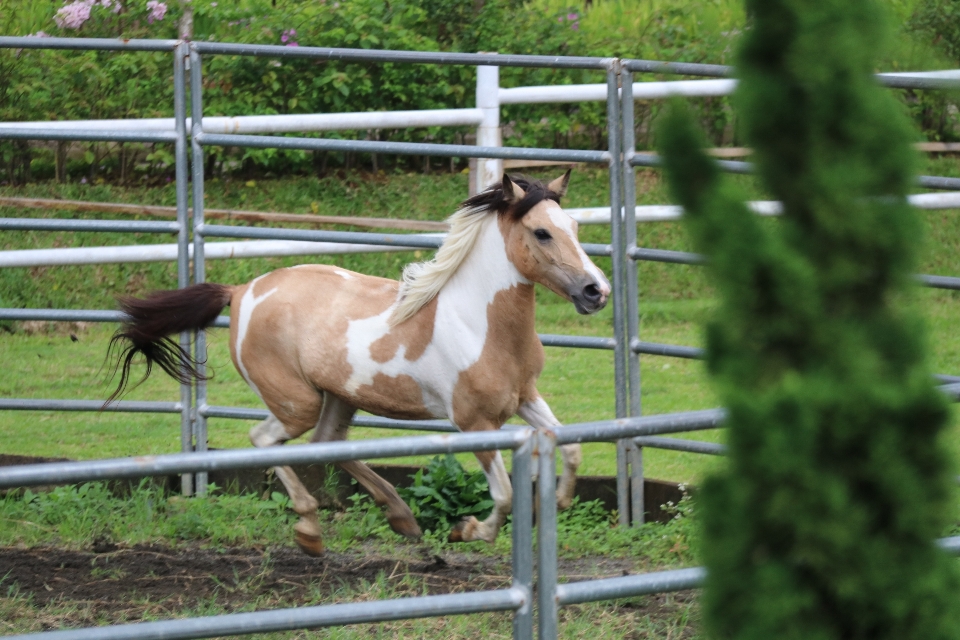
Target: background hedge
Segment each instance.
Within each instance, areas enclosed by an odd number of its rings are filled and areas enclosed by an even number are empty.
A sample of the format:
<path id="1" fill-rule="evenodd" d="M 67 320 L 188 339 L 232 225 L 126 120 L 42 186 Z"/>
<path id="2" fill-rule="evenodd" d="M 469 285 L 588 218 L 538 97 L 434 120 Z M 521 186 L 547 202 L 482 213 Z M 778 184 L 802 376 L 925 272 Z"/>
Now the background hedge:
<path id="1" fill-rule="evenodd" d="M 727 64 L 737 39 L 752 24 L 740 2 L 733 0 L 594 0 L 585 4 L 560 0 L 344 0 L 193 0 L 194 39 L 228 42 L 420 50 L 627 57 Z M 205 112 L 211 116 L 471 107 L 474 103 L 475 68 L 214 56 L 205 61 Z M 0 50 L 0 121 L 165 117 L 172 116 L 172 62 L 169 54 Z M 156 19 L 157 2 L 104 0 L 37 0 L 0 4 L 0 34 L 175 39 L 182 6 L 175 0 L 167 0 L 162 18 Z M 941 68 L 957 64 L 956 0 L 888 0 L 888 9 L 902 26 L 889 56 L 878 63 L 878 70 Z M 602 103 L 504 106 L 502 117 L 506 145 L 601 148 L 607 144 Z M 61 144 L 61 179 L 131 178 L 162 180 L 172 174 L 172 156 L 167 145 Z M 322 172 L 341 167 L 421 169 L 424 158 L 374 158 L 368 155 L 307 153 L 298 151 L 220 149 L 211 154 L 209 170 L 259 174 Z M 57 145 L 0 142 L 0 181 L 21 182 L 55 175 Z M 952 96 L 912 91 L 897 93 L 928 140 L 957 140 L 956 109 Z M 712 145 L 741 144 L 740 132 L 726 97 L 695 100 L 696 114 Z M 604 82 L 599 72 L 568 70 L 502 69 L 501 86 Z M 404 141 L 470 142 L 470 128 L 428 128 L 334 133 L 324 135 Z M 638 146 L 650 149 L 659 103 L 639 101 L 636 114 Z M 74 4 L 95 2 L 81 25 L 62 23 Z M 462 161 L 448 168 L 461 170 Z"/>

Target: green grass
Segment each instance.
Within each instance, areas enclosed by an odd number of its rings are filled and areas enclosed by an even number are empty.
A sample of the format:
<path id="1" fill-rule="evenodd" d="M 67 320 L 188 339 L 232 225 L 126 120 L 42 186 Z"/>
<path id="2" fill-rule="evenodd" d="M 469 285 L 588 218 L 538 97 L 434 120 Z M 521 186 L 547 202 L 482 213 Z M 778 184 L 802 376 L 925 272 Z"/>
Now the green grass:
<path id="1" fill-rule="evenodd" d="M 228 494 L 213 486 L 208 496 L 187 499 L 167 493 L 146 479 L 129 490 L 117 490 L 104 483 L 61 486 L 45 492 L 15 491 L 0 495 L 0 547 L 53 545 L 70 549 L 87 549 L 96 543 L 128 546 L 158 544 L 196 546 L 215 549 L 238 547 L 293 547 L 292 525 L 298 520 L 287 495 L 274 491 L 269 496 Z M 638 560 L 646 569 L 691 565 L 694 561 L 697 536 L 692 501 L 686 497 L 676 509 L 676 517 L 665 524 L 653 523 L 633 528 L 615 527 L 610 513 L 598 502 L 575 503 L 558 514 L 559 557 L 572 559 L 597 556 Z M 366 494 L 354 494 L 344 511 L 321 511 L 320 520 L 327 549 L 334 553 L 350 553 L 361 542 L 374 552 L 390 553 L 397 548 L 425 548 L 436 554 L 455 551 L 504 557 L 510 553 L 511 537 L 510 519 L 493 545 L 484 542 L 447 543 L 448 526 L 425 532 L 423 540 L 413 543 L 392 531 L 381 511 Z"/>
<path id="2" fill-rule="evenodd" d="M 155 543 L 178 546 L 290 546 L 288 498 L 220 495 L 188 500 L 165 496 L 149 484 L 123 498 L 95 484 L 57 489 L 49 494 L 0 497 L 0 545 L 55 545 L 82 549 L 103 538 L 125 545 Z M 466 190 L 463 175 L 389 175 L 365 184 L 359 175 L 344 181 L 305 178 L 254 183 L 212 182 L 207 190 L 209 206 L 351 215 L 393 215 L 442 220 Z M 111 388 L 101 367 L 111 326 L 44 325 L 27 332 L 23 324 L 8 324 L 0 334 L 0 397 L 105 399 Z M 2 453 L 85 459 L 178 451 L 179 416 L 141 414 L 20 412 L 0 412 Z M 175 274 L 169 265 L 107 265 L 92 267 L 0 270 L 0 297 L 3 306 L 110 308 L 115 293 L 134 293 L 175 284 Z M 636 558 L 644 570 L 695 564 L 697 530 L 691 518 L 633 529 L 614 528 L 595 505 L 580 505 L 559 515 L 560 555 L 565 558 Z M 712 293 L 701 269 L 645 262 L 640 268 L 642 339 L 676 344 L 701 345 L 702 325 L 710 316 Z M 694 601 L 638 599 L 562 609 L 562 637 L 692 637 L 699 614 Z M 613 417 L 612 354 L 604 351 L 549 349 L 540 389 L 561 420 L 569 423 Z M 644 414 L 653 414 L 713 407 L 718 403 L 700 362 L 647 356 L 641 358 Z M 167 603 L 130 603 L 137 620 L 408 595 L 424 591 L 415 576 L 392 582 L 382 578 L 332 595 L 311 591 L 292 603 L 278 596 L 252 598 L 240 607 L 214 599 L 171 610 Z M 491 614 L 258 636 L 263 638 L 360 637 L 510 636 L 510 616 Z M 380 512 L 367 499 L 359 498 L 344 512 L 322 514 L 327 545 L 334 553 L 355 551 L 358 541 L 378 553 L 419 554 L 389 530 Z M 5 634 L 118 621 L 81 602 L 34 603 L 11 585 L 1 584 L 0 617 Z M 937 372 L 960 373 L 960 344 L 955 329 L 960 293 L 919 289 L 913 299 L 928 323 L 931 366 Z M 960 275 L 960 222 L 955 211 L 922 213 L 928 230 L 920 272 Z M 171 204 L 172 189 L 127 189 L 106 185 L 93 186 L 40 184 L 17 189 L 1 188 L 0 194 Z M 541 332 L 604 336 L 612 335 L 611 309 L 590 317 L 578 316 L 568 304 L 546 291 L 538 292 L 538 328 Z M 210 331 L 210 363 L 217 373 L 209 387 L 212 404 L 257 407 L 261 405 L 231 365 L 224 330 Z M 712 457 L 647 449 L 644 466 L 648 476 L 696 482 L 723 460 Z M 76 235 L 4 232 L 4 249 L 130 243 L 132 238 L 115 234 Z M 238 283 L 301 258 L 211 262 L 210 280 Z M 394 277 L 413 254 L 308 259 Z M 478 543 L 448 548 L 441 531 L 427 536 L 417 549 L 506 557 L 510 546 L 509 523 L 493 547 Z M 606 174 L 585 170 L 576 175 L 568 206 L 598 205 L 605 201 Z M 643 224 L 638 231 L 643 246 L 689 250 L 681 224 Z M 213 419 L 210 424 L 210 445 L 218 448 L 247 447 L 248 421 Z M 615 457 L 609 444 L 587 444 L 582 474 L 613 474 Z M 158 374 L 129 394 L 129 399 L 176 400 L 177 386 Z M 668 201 L 656 174 L 640 172 L 640 203 Z M 956 176 L 956 162 L 938 159 L 926 172 Z M 956 457 L 960 452 L 960 431 L 956 421 L 944 440 Z M 583 241 L 607 242 L 606 227 L 584 228 Z M 382 430 L 354 429 L 353 439 L 392 435 Z M 716 429 L 683 436 L 712 441 L 723 440 Z M 746 177 L 739 180 L 747 197 L 764 197 Z M 39 215 L 36 211 L 4 209 L 3 216 Z M 141 235 L 133 241 L 150 243 L 170 241 Z M 460 456 L 474 469 L 471 456 Z"/>
<path id="3" fill-rule="evenodd" d="M 253 182 L 217 180 L 207 183 L 207 206 L 342 215 L 359 215 L 443 219 L 466 193 L 466 175 L 441 173 L 425 176 L 418 174 L 349 174 L 342 178 L 297 178 Z M 179 447 L 179 416 L 142 414 L 16 412 L 0 412 L 0 430 L 4 453 L 84 459 L 177 451 Z M 30 335 L 21 326 L 7 325 L 14 333 L 0 332 L 1 360 L 17 365 L 0 368 L 0 397 L 104 399 L 111 392 L 101 368 L 111 327 L 59 328 Z M 0 307 L 113 308 L 113 296 L 175 286 L 173 265 L 118 265 L 0 270 Z M 640 264 L 641 335 L 644 340 L 700 346 L 703 323 L 709 318 L 712 292 L 701 268 L 657 263 Z M 539 388 L 564 424 L 614 417 L 614 393 L 611 352 L 549 348 Z M 718 403 L 700 362 L 650 356 L 641 357 L 645 415 L 714 407 Z M 396 254 L 213 261 L 207 266 L 210 281 L 241 283 L 272 269 L 302 262 L 324 262 L 395 278 L 404 264 L 423 254 Z M 960 342 L 953 327 L 960 312 L 960 293 L 922 290 L 915 297 L 929 328 L 932 369 L 944 373 L 960 373 Z M 0 187 L 0 195 L 173 204 L 173 187 L 127 188 L 107 184 L 95 185 L 40 183 L 17 188 Z M 928 231 L 919 271 L 947 275 L 960 275 L 960 218 L 956 211 L 922 212 Z M 609 307 L 596 316 L 578 316 L 568 303 L 542 289 L 538 293 L 538 331 L 599 336 L 612 336 L 612 313 Z M 208 387 L 211 404 L 253 407 L 262 406 L 230 364 L 224 330 L 210 331 L 210 363 L 217 375 Z M 5 232 L 0 238 L 3 249 L 85 245 L 170 242 L 170 238 L 141 235 Z M 648 449 L 644 467 L 649 476 L 694 483 L 722 460 L 705 456 Z M 607 172 L 588 169 L 575 171 L 565 206 L 597 206 L 607 201 Z M 689 247 L 680 223 L 646 223 L 638 227 L 639 245 L 689 251 Z M 248 447 L 248 421 L 211 419 L 209 445 L 220 448 Z M 586 444 L 583 475 L 614 473 L 613 448 L 605 444 Z M 131 399 L 178 400 L 176 384 L 157 374 L 127 397 Z M 669 202 L 657 173 L 642 170 L 638 174 L 639 203 Z M 930 159 L 922 170 L 937 175 L 960 175 L 956 159 Z M 580 235 L 585 242 L 609 242 L 608 226 L 584 226 Z M 2 216 L 81 217 L 77 214 L 3 208 Z M 746 198 L 765 198 L 749 176 L 736 178 Z M 353 439 L 397 435 L 382 430 L 354 429 Z M 946 438 L 953 452 L 960 453 L 960 432 L 955 427 Z M 710 430 L 685 436 L 719 442 L 722 433 Z M 557 170 L 530 172 L 537 177 L 552 177 Z M 609 272 L 609 260 L 599 259 L 598 264 Z M 473 469 L 472 456 L 459 457 Z M 80 340 L 70 341 L 71 330 Z"/>

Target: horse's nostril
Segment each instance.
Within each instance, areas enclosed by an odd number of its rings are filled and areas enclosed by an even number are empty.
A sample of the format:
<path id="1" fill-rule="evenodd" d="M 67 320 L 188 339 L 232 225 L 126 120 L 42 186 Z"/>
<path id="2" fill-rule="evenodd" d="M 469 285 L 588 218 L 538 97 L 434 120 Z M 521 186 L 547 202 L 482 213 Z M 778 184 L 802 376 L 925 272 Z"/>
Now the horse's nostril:
<path id="1" fill-rule="evenodd" d="M 601 299 L 602 295 L 598 287 L 594 284 L 590 284 L 583 288 L 583 297 L 592 302 L 596 302 Z"/>

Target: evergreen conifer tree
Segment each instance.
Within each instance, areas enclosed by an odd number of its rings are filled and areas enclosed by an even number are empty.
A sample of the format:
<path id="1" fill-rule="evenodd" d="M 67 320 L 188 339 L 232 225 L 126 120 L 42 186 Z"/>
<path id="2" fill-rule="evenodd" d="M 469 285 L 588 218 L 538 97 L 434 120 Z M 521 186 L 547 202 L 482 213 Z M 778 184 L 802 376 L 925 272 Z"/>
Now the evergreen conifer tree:
<path id="1" fill-rule="evenodd" d="M 680 104 L 674 106 L 660 130 L 660 144 L 672 193 L 687 210 L 689 229 L 699 250 L 706 254 L 720 300 L 717 316 L 707 329 L 707 364 L 729 413 L 729 466 L 704 483 L 700 501 L 704 527 L 703 556 L 709 574 L 703 600 L 706 629 L 715 638 L 770 640 L 805 639 L 935 640 L 960 638 L 960 578 L 955 562 L 933 544 L 944 532 L 953 499 L 949 460 L 937 441 L 947 419 L 947 407 L 925 364 L 922 328 L 909 303 L 920 227 L 905 199 L 912 179 L 911 129 L 895 101 L 872 77 L 874 58 L 885 34 L 879 8 L 873 0 L 746 0 L 753 25 L 744 38 L 736 68 L 741 82 L 734 100 L 764 188 L 783 203 L 784 216 L 774 223 L 756 218 L 721 178 L 716 164 L 701 152 L 702 138 Z"/>

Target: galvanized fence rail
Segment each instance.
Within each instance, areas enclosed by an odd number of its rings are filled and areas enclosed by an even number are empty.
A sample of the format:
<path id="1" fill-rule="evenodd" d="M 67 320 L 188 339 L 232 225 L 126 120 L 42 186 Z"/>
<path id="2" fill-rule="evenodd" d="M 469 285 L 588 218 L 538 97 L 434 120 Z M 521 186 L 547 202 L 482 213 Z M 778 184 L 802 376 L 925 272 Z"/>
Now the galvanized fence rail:
<path id="1" fill-rule="evenodd" d="M 298 464 L 327 464 L 350 460 L 502 449 L 513 449 L 512 481 L 514 486 L 512 512 L 528 516 L 514 518 L 512 528 L 512 583 L 509 588 L 444 595 L 305 607 L 47 632 L 18 637 L 52 640 L 184 639 L 246 634 L 394 620 L 501 611 L 513 613 L 513 637 L 526 640 L 533 638 L 533 620 L 532 463 L 534 431 L 528 428 L 491 432 L 407 437 L 349 442 L 306 444 L 300 446 L 199 452 L 107 460 L 28 465 L 0 468 L 0 488 L 202 472 L 216 470 Z"/>
<path id="2" fill-rule="evenodd" d="M 636 167 L 660 167 L 661 160 L 657 155 L 637 152 L 635 146 L 633 72 L 645 72 L 725 77 L 733 76 L 733 68 L 729 66 L 637 60 L 623 60 L 621 64 L 621 110 L 623 139 L 622 158 L 625 242 L 621 249 L 631 263 L 626 269 L 626 287 L 623 291 L 627 322 L 626 334 L 617 334 L 620 341 L 625 343 L 629 352 L 627 369 L 629 401 L 628 416 L 642 416 L 640 355 L 644 354 L 689 359 L 701 359 L 704 355 L 702 348 L 644 342 L 639 338 L 639 262 L 646 261 L 693 265 L 703 265 L 704 257 L 694 253 L 642 247 L 637 246 L 636 227 L 637 217 Z M 627 468 L 617 466 L 620 485 L 629 485 L 629 490 L 619 494 L 620 524 L 643 524 L 645 510 L 644 497 L 643 448 L 648 447 L 714 455 L 724 453 L 722 445 L 692 441 L 680 441 L 664 438 L 634 438 L 625 443 L 625 460 Z M 960 86 L 960 70 L 951 71 L 899 74 L 876 74 L 879 84 L 893 88 L 928 89 L 954 89 Z M 960 190 L 960 178 L 932 176 L 919 176 L 915 183 L 922 189 Z M 923 287 L 960 290 L 960 277 L 919 274 L 914 277 Z M 753 173 L 753 165 L 749 162 L 717 160 L 721 170 L 733 173 Z M 756 212 L 766 214 L 776 213 L 780 203 L 750 203 Z M 934 201 L 926 194 L 910 197 L 915 206 L 928 206 Z M 957 396 L 952 384 L 940 387 L 953 398 Z"/>
<path id="3" fill-rule="evenodd" d="M 210 416 L 262 420 L 267 411 L 209 405 L 205 384 L 181 387 L 180 402 L 119 402 L 111 411 L 180 413 L 183 454 L 142 458 L 26 466 L 0 470 L 0 488 L 181 472 L 188 493 L 196 473 L 196 492 L 204 492 L 208 470 L 480 450 L 514 449 L 514 514 L 532 513 L 532 453 L 539 452 L 538 564 L 538 636 L 544 640 L 556 638 L 558 607 L 568 604 L 697 587 L 706 574 L 699 568 L 565 584 L 557 582 L 556 447 L 568 442 L 617 442 L 619 511 L 622 523 L 643 521 L 642 447 L 657 447 L 709 454 L 724 453 L 719 444 L 663 438 L 667 434 L 717 428 L 725 418 L 722 409 L 642 417 L 639 353 L 697 359 L 703 352 L 693 347 L 644 342 L 639 339 L 637 263 L 640 259 L 695 265 L 703 260 L 694 254 L 636 247 L 635 167 L 659 165 L 659 158 L 634 151 L 632 71 L 726 77 L 732 70 L 722 66 L 615 59 L 387 51 L 160 41 L 10 38 L 0 36 L 0 47 L 173 52 L 175 131 L 112 131 L 0 127 L 0 139 L 24 139 L 151 142 L 175 144 L 177 221 L 160 223 L 107 221 L 1 220 L 0 229 L 15 229 L 176 233 L 178 237 L 178 287 L 190 285 L 190 248 L 194 259 L 193 282 L 204 282 L 206 237 L 262 238 L 402 247 L 436 248 L 441 240 L 434 236 L 267 229 L 205 224 L 203 212 L 203 148 L 211 145 L 531 160 L 597 163 L 609 167 L 610 211 L 624 214 L 610 216 L 611 244 L 586 246 L 588 254 L 612 257 L 614 334 L 611 338 L 541 335 L 544 345 L 614 350 L 616 419 L 550 429 L 509 428 L 497 433 L 461 434 L 448 421 L 399 421 L 359 416 L 356 425 L 453 432 L 449 435 L 409 437 L 255 450 L 206 452 L 206 421 Z M 338 140 L 203 132 L 202 69 L 204 55 L 240 55 L 404 63 L 597 69 L 606 73 L 608 148 L 604 151 L 543 149 Z M 38 634 L 46 638 L 193 638 L 487 611 L 514 611 L 514 638 L 533 637 L 533 543 L 529 517 L 513 518 L 513 584 L 509 589 L 368 603 L 353 603 Z M 123 317 L 117 311 L 1 309 L 0 319 L 80 320 L 115 323 Z M 0 409 L 99 411 L 100 401 L 1 399 Z M 935 74 L 887 75 L 878 76 L 881 83 L 894 87 L 937 88 L 958 86 L 956 77 Z M 205 333 L 181 335 L 179 343 L 203 361 L 206 353 Z M 960 179 L 922 176 L 918 185 L 933 189 L 960 189 Z M 926 286 L 960 289 L 960 278 L 920 275 Z M 723 170 L 742 173 L 753 170 L 749 163 L 720 161 Z M 951 379 L 941 388 L 955 400 L 960 396 L 960 384 Z M 960 538 L 939 541 L 951 553 L 960 553 Z M 187 172 L 192 165 L 193 214 L 190 218 Z M 186 75 L 188 60 L 190 75 L 189 131 Z M 229 320 L 221 316 L 214 326 L 226 326 Z"/>
<path id="4" fill-rule="evenodd" d="M 619 171 L 613 171 L 613 156 L 607 151 L 507 148 L 492 146 L 398 143 L 213 133 L 203 133 L 201 55 L 244 55 L 426 64 L 474 64 L 496 83 L 496 69 L 502 66 L 578 68 L 606 71 L 616 91 L 616 63 L 613 59 L 360 50 L 301 47 L 296 51 L 286 47 L 208 43 L 94 40 L 61 38 L 22 38 L 0 37 L 0 47 L 31 49 L 94 49 L 124 51 L 169 51 L 173 53 L 174 99 L 174 131 L 137 130 L 71 129 L 69 123 L 59 122 L 49 127 L 0 127 L 0 139 L 127 141 L 175 144 L 177 222 L 145 222 L 90 220 L 0 219 L 0 229 L 177 233 L 178 288 L 205 280 L 205 238 L 234 238 L 376 245 L 391 249 L 437 248 L 443 238 L 411 234 L 384 234 L 241 227 L 205 224 L 203 212 L 203 146 L 215 145 L 426 155 L 488 159 L 542 160 L 601 163 L 611 168 L 611 181 L 619 180 Z M 181 450 L 207 450 L 207 417 L 224 416 L 258 419 L 264 412 L 207 406 L 206 385 L 182 385 L 179 402 L 124 402 L 111 409 L 116 411 L 181 413 Z M 116 322 L 123 318 L 118 312 L 90 310 L 0 309 L 0 319 Z M 97 401 L 0 399 L 0 409 L 86 411 L 99 409 Z M 545 346 L 597 349 L 615 349 L 616 338 L 541 335 Z M 353 424 L 403 429 L 452 430 L 451 424 L 441 421 L 396 421 L 358 416 Z M 206 335 L 202 331 L 195 338 L 187 333 L 180 337 L 181 346 L 205 355 Z M 181 479 L 185 494 L 205 492 L 206 474 L 194 478 L 188 473 Z M 612 252 L 610 245 L 584 245 L 590 255 L 609 256 Z M 189 217 L 190 188 L 188 174 L 192 163 L 192 193 L 196 208 Z M 483 100 L 482 92 L 490 89 L 489 83 L 478 87 L 478 107 Z M 187 81 L 191 83 L 189 107 L 187 103 Z M 226 318 L 221 318 L 214 326 L 226 326 Z M 185 71 L 192 61 L 189 81 Z M 189 275 L 192 253 L 194 273 Z"/>

